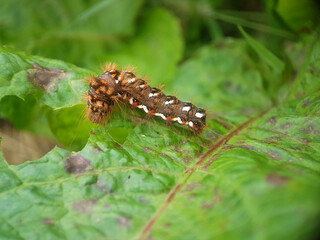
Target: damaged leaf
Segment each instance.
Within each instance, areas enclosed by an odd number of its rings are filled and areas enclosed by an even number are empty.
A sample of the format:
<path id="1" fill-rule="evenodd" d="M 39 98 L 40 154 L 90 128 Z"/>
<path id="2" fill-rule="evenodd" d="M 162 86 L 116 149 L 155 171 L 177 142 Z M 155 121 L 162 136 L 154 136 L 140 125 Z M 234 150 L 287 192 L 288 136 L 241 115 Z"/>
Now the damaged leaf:
<path id="1" fill-rule="evenodd" d="M 90 137 L 81 150 L 73 151 L 57 147 L 38 160 L 11 167 L 0 155 L 0 238 L 11 239 L 185 239 L 193 238 L 206 239 L 311 239 L 316 235 L 320 212 L 319 198 L 320 174 L 320 120 L 319 41 L 311 48 L 304 66 L 292 85 L 288 85 L 286 94 L 282 101 L 274 104 L 264 87 L 262 77 L 243 46 L 243 41 L 230 40 L 223 45 L 208 46 L 200 49 L 198 54 L 180 66 L 174 85 L 183 98 L 193 95 L 196 88 L 195 102 L 206 105 L 208 110 L 208 125 L 201 136 L 194 136 L 186 129 L 176 126 L 167 126 L 160 120 L 146 120 L 144 113 L 123 107 L 116 108 L 106 126 L 89 127 Z M 72 132 L 73 119 L 79 116 L 80 109 L 74 112 L 73 107 L 82 106 L 81 93 L 87 88 L 83 81 L 88 71 L 57 62 L 39 58 L 37 62 L 45 72 L 60 69 L 67 74 L 57 81 L 54 88 L 48 92 L 34 88 L 28 80 L 27 73 L 35 59 L 2 52 L 15 65 L 2 76 L 8 80 L 3 88 L 9 88 L 17 79 L 25 84 L 24 91 L 19 91 L 19 96 L 27 97 L 30 92 L 43 104 L 46 117 L 56 135 L 72 141 L 79 132 Z M 87 126 L 80 125 L 83 130 Z"/>

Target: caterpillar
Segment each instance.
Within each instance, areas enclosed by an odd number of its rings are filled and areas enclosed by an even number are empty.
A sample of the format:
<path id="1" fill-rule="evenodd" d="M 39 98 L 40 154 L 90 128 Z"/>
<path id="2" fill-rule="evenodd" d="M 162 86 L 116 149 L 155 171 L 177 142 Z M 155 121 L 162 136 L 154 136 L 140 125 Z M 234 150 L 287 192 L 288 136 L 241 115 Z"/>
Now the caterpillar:
<path id="1" fill-rule="evenodd" d="M 124 71 L 117 70 L 115 65 L 109 64 L 102 74 L 97 77 L 90 76 L 88 80 L 90 88 L 87 95 L 87 106 L 89 110 L 88 117 L 91 122 L 96 123 L 100 123 L 104 122 L 110 113 L 115 102 L 124 101 L 129 103 L 132 107 L 141 109 L 147 114 L 159 117 L 166 121 L 175 122 L 181 125 L 187 125 L 196 134 L 200 134 L 205 126 L 206 124 L 206 110 L 197 107 L 189 102 L 183 102 L 176 98 L 175 96 L 165 95 L 160 89 L 151 87 L 146 81 L 135 76 L 132 71 L 128 70 Z"/>

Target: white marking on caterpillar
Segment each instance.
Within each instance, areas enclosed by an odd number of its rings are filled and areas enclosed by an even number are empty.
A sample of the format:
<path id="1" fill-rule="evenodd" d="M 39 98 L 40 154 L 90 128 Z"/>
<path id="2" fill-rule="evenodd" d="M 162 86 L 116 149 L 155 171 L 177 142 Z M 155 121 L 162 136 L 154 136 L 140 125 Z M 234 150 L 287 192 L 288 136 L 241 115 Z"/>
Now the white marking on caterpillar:
<path id="1" fill-rule="evenodd" d="M 182 111 L 187 111 L 187 112 L 192 108 L 190 106 L 186 106 L 182 108 Z"/>
<path id="2" fill-rule="evenodd" d="M 153 115 L 158 116 L 159 116 L 165 120 L 166 120 L 166 118 L 164 114 L 160 113 L 156 113 Z"/>
<path id="3" fill-rule="evenodd" d="M 171 101 L 166 101 L 165 104 L 166 105 L 174 103 L 174 100 L 169 100 Z"/>
<path id="4" fill-rule="evenodd" d="M 194 125 L 192 121 L 188 122 L 188 125 L 191 127 Z"/>
<path id="5" fill-rule="evenodd" d="M 127 94 L 126 94 L 121 98 L 126 99 L 127 98 Z"/>
<path id="6" fill-rule="evenodd" d="M 198 118 L 201 118 L 205 115 L 203 114 L 198 112 L 194 115 Z"/>
<path id="7" fill-rule="evenodd" d="M 129 100 L 129 102 L 132 106 L 133 102 L 133 100 L 132 96 Z"/>
<path id="8" fill-rule="evenodd" d="M 177 118 L 173 118 L 173 121 L 176 121 L 180 124 L 184 123 L 182 122 L 180 117 L 175 117 Z"/>
<path id="9" fill-rule="evenodd" d="M 144 105 L 138 105 L 138 108 L 143 109 L 147 114 L 148 112 L 148 108 Z"/>
<path id="10" fill-rule="evenodd" d="M 132 83 L 136 81 L 136 78 L 132 78 L 128 80 L 128 83 Z"/>
<path id="11" fill-rule="evenodd" d="M 117 93 L 117 96 L 121 98 L 121 94 Z"/>
<path id="12" fill-rule="evenodd" d="M 159 95 L 161 93 L 156 92 L 158 93 L 151 93 L 150 92 L 149 97 L 154 97 Z"/>

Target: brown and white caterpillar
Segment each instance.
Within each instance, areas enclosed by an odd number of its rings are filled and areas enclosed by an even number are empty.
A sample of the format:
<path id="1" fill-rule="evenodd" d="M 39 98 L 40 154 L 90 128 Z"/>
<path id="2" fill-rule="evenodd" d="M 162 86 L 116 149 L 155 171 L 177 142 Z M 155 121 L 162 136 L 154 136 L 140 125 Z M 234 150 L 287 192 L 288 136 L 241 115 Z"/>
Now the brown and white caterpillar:
<path id="1" fill-rule="evenodd" d="M 114 104 L 120 100 L 128 102 L 132 107 L 141 109 L 147 114 L 159 117 L 166 121 L 176 122 L 182 125 L 186 125 L 192 129 L 195 134 L 201 133 L 206 124 L 206 111 L 193 105 L 191 102 L 183 102 L 173 96 L 166 96 L 160 89 L 150 87 L 146 81 L 137 77 L 130 71 L 122 71 L 116 70 L 115 65 L 109 65 L 104 73 L 97 77 L 89 77 L 89 84 L 90 88 L 86 97 L 89 110 L 88 116 L 91 122 L 98 123 L 104 122 L 111 111 Z"/>

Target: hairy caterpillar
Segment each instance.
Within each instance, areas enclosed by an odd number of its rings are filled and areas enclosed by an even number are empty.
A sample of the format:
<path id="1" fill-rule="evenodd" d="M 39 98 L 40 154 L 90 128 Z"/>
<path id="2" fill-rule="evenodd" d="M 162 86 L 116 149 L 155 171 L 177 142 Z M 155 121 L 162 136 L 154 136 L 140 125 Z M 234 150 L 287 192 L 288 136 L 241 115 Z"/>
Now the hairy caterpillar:
<path id="1" fill-rule="evenodd" d="M 159 117 L 166 121 L 176 122 L 182 125 L 186 125 L 192 129 L 196 135 L 197 134 L 201 133 L 206 124 L 206 111 L 193 105 L 192 103 L 187 102 L 183 102 L 173 96 L 166 96 L 160 89 L 150 87 L 146 81 L 137 77 L 130 71 L 117 71 L 115 65 L 111 65 L 109 64 L 104 73 L 97 77 L 89 77 L 89 84 L 90 88 L 87 95 L 87 105 L 89 109 L 88 118 L 95 123 L 100 123 L 105 121 L 107 116 L 112 110 L 114 103 L 120 101 L 120 100 L 128 102 L 132 107 L 141 109 L 147 114 Z"/>

